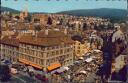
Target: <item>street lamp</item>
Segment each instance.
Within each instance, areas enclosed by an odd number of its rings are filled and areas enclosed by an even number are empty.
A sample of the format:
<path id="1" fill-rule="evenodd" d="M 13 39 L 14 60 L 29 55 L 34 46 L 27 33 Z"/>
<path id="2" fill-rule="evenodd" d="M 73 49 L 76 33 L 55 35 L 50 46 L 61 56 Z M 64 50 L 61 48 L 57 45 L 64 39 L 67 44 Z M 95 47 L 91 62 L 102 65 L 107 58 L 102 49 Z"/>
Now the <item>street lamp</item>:
<path id="1" fill-rule="evenodd" d="M 127 1 L 127 19 L 126 19 L 128 23 L 128 0 Z"/>

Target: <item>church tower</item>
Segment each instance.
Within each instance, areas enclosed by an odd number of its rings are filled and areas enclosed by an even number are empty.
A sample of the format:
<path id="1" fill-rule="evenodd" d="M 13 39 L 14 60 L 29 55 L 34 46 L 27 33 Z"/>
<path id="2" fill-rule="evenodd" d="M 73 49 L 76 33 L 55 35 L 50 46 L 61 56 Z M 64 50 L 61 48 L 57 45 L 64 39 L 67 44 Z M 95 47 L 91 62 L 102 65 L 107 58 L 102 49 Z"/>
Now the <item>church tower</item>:
<path id="1" fill-rule="evenodd" d="M 22 9 L 25 9 L 21 11 L 20 15 L 20 19 L 23 20 L 24 20 L 24 18 L 28 16 L 28 11 L 27 6 L 26 4 L 24 8 Z"/>

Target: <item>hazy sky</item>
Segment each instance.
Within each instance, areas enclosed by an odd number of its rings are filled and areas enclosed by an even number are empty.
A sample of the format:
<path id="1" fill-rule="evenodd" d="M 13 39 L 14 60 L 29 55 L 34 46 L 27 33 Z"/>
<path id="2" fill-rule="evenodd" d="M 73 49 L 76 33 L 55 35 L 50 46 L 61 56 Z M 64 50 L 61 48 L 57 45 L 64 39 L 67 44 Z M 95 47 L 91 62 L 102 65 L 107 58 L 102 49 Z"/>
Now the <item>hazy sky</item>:
<path id="1" fill-rule="evenodd" d="M 7 0 L 1 0 L 1 4 L 2 6 L 12 8 L 18 10 L 22 10 L 26 8 L 27 8 L 29 12 L 46 12 L 53 13 L 61 11 L 73 10 L 80 9 L 88 9 L 103 8 L 110 8 L 123 9 L 127 9 L 127 5 L 126 0 L 120 0 L 122 1 L 116 0 L 115 1 L 109 0 L 111 1 L 101 0 L 97 1 L 93 0 L 77 0 L 79 1 L 75 0 L 67 0 L 69 1 L 62 0 L 58 1 L 54 0 L 47 1 L 49 0 L 38 0 L 40 1 L 30 0 L 26 1 L 24 0 L 20 0 L 16 1 L 12 0 L 5 1 Z"/>

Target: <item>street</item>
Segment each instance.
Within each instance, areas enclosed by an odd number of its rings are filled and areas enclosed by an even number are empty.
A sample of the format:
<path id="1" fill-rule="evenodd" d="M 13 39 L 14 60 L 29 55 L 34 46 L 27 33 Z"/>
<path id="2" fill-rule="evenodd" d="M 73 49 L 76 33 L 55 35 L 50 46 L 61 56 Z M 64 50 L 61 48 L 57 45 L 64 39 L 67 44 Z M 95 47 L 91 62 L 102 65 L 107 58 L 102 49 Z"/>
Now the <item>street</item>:
<path id="1" fill-rule="evenodd" d="M 20 74 L 15 74 L 17 75 L 12 75 L 11 80 L 8 81 L 10 82 L 0 82 L 1 83 L 41 83 L 39 80 L 35 79 L 32 77 L 30 77 L 26 75 Z"/>

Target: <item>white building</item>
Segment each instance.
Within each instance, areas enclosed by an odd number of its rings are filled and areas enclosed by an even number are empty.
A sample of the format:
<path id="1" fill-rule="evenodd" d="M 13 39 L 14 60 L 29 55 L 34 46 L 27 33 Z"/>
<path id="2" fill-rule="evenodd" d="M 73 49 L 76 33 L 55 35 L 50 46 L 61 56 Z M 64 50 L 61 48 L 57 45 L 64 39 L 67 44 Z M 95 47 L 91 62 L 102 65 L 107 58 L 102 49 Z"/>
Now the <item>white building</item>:
<path id="1" fill-rule="evenodd" d="M 122 55 L 118 56 L 115 60 L 115 71 L 118 71 L 124 67 L 125 63 L 125 57 L 128 55 Z"/>

